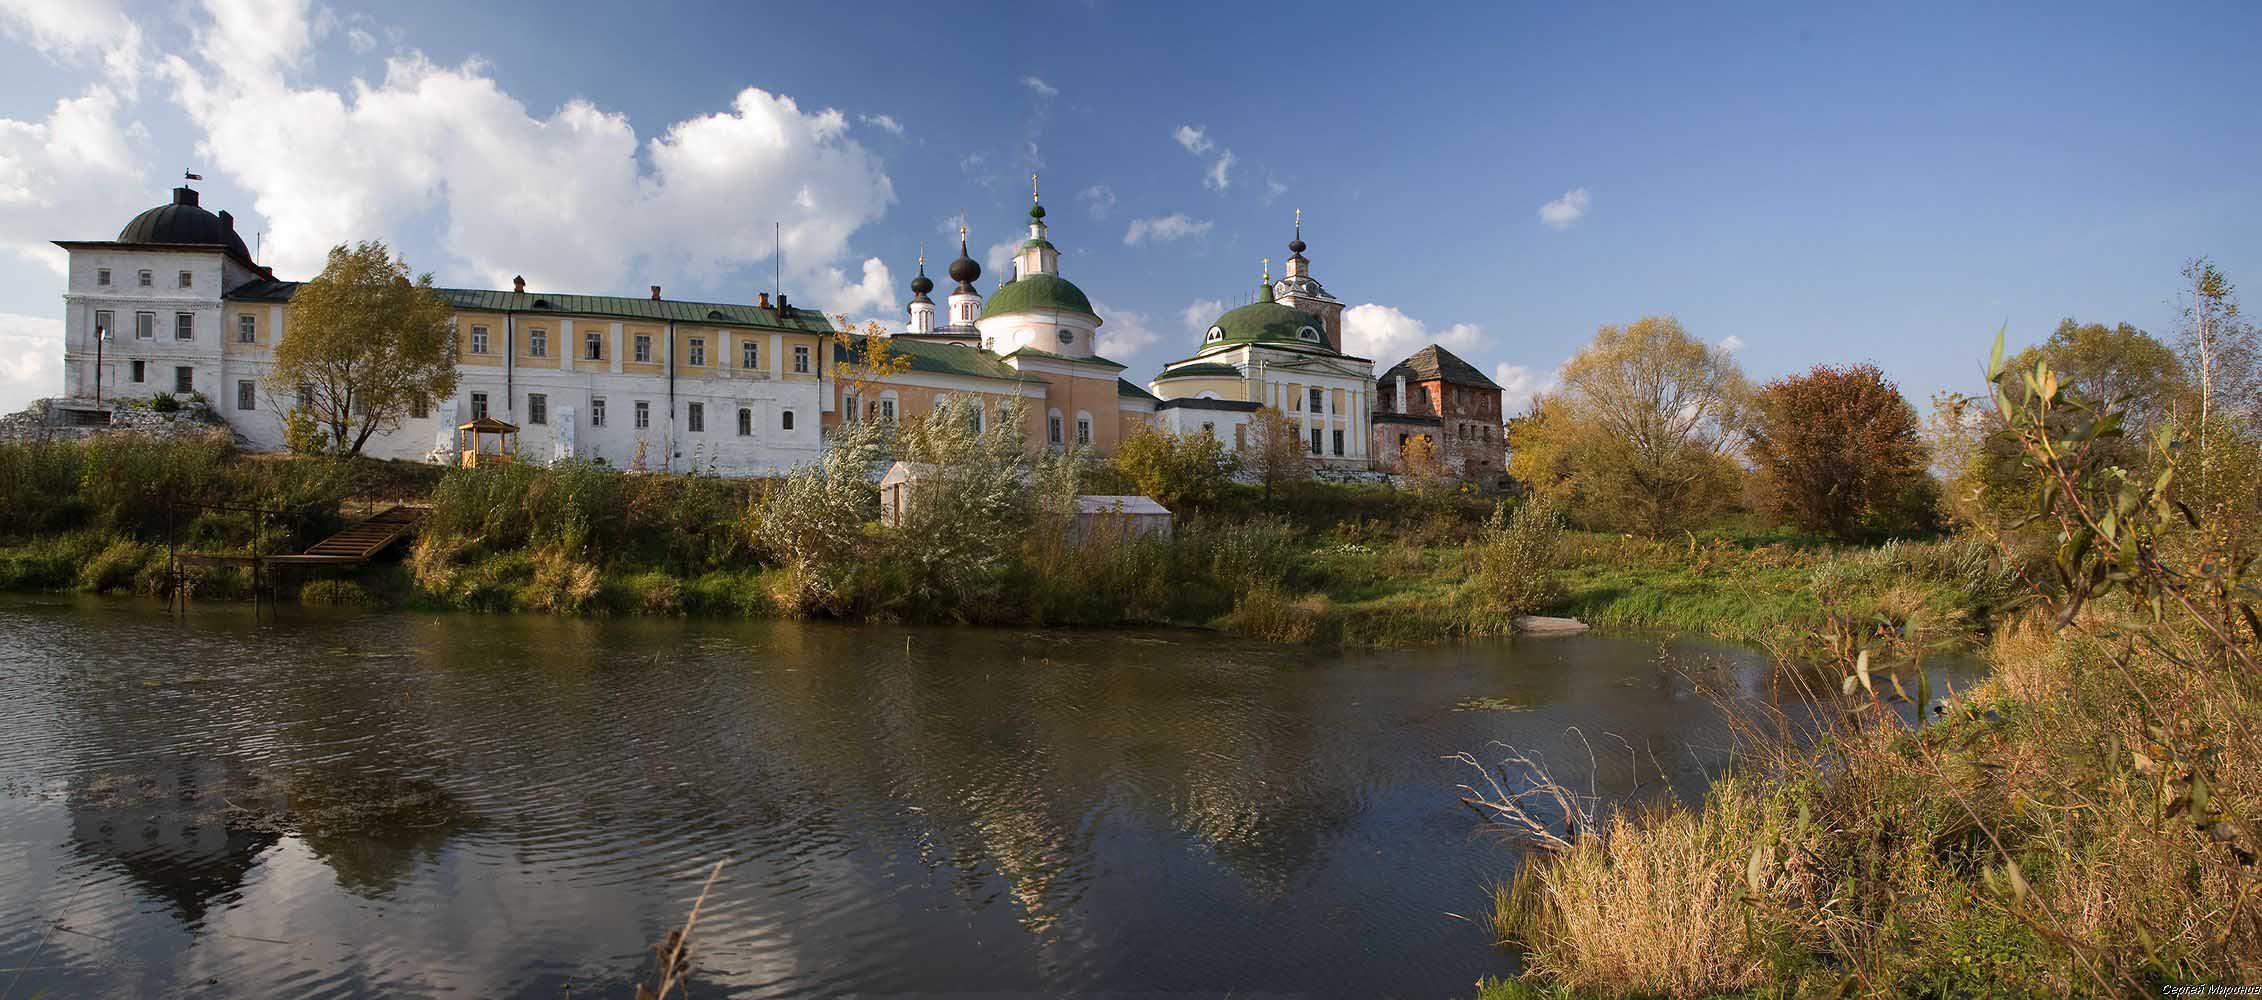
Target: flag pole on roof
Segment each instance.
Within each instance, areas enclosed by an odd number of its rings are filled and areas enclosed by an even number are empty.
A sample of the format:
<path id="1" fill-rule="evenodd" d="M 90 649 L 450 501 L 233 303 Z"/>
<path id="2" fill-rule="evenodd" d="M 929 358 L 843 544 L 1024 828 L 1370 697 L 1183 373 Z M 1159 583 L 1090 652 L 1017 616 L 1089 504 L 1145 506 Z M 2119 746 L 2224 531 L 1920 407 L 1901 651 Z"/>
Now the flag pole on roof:
<path id="1" fill-rule="evenodd" d="M 199 181 L 203 180 L 202 175 L 192 172 L 184 170 L 184 179 L 195 181 Z"/>

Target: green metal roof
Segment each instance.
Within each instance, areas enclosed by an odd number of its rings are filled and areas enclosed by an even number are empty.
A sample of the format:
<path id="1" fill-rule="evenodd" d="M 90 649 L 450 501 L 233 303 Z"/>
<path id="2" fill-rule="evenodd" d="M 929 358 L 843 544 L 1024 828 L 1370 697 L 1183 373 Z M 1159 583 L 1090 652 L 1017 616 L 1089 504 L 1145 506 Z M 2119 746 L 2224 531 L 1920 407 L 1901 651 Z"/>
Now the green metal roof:
<path id="1" fill-rule="evenodd" d="M 1024 373 L 1005 363 L 998 355 L 980 348 L 944 342 L 919 340 L 906 337 L 889 337 L 887 341 L 888 352 L 908 358 L 912 371 L 1026 382 L 1044 382 L 1048 380 L 1031 373 Z M 836 343 L 833 355 L 836 364 L 862 357 L 867 337 L 852 336 L 853 349 Z"/>
<path id="2" fill-rule="evenodd" d="M 1244 376 L 1241 370 L 1231 365 L 1211 362 L 1198 362 L 1191 364 L 1167 369 L 1155 377 L 1157 381 L 1178 378 L 1206 377 L 1221 377 L 1240 378 Z"/>
<path id="3" fill-rule="evenodd" d="M 1096 316 L 1088 297 L 1074 284 L 1056 275 L 1039 273 L 1023 276 L 998 288 L 987 300 L 981 314 L 982 318 L 1025 311 L 1056 310 Z"/>
<path id="4" fill-rule="evenodd" d="M 1327 341 L 1323 324 L 1319 318 L 1292 307 L 1268 300 L 1238 307 L 1223 314 L 1212 325 L 1224 334 L 1220 340 L 1210 340 L 1205 330 L 1203 349 L 1215 348 L 1221 344 L 1286 343 L 1333 350 L 1334 346 Z M 1314 341 L 1299 336 L 1299 331 L 1309 328 L 1318 339 Z"/>
<path id="5" fill-rule="evenodd" d="M 555 293 L 520 293 L 496 290 L 436 288 L 457 310 L 531 313 L 554 313 L 567 316 L 588 315 L 685 323 L 747 326 L 818 333 L 832 331 L 832 324 L 820 311 L 804 309 L 779 310 L 739 304 Z M 225 297 L 231 300 L 289 302 L 301 282 L 255 281 L 231 290 Z"/>
<path id="6" fill-rule="evenodd" d="M 1037 238 L 1030 238 L 1022 244 L 1021 248 L 1023 251 L 1034 248 L 1040 248 L 1058 250 L 1048 240 Z"/>
<path id="7" fill-rule="evenodd" d="M 1107 367 L 1120 370 L 1128 366 L 1100 356 L 1080 357 L 1073 357 L 1045 351 L 1031 347 L 1024 346 L 1007 353 L 1005 357 L 1009 358 L 1025 356 L 1066 363 Z"/>
<path id="8" fill-rule="evenodd" d="M 1159 398 L 1141 387 L 1124 379 L 1119 377 L 1117 381 L 1118 397 L 1142 399 L 1152 402 L 1160 402 Z"/>

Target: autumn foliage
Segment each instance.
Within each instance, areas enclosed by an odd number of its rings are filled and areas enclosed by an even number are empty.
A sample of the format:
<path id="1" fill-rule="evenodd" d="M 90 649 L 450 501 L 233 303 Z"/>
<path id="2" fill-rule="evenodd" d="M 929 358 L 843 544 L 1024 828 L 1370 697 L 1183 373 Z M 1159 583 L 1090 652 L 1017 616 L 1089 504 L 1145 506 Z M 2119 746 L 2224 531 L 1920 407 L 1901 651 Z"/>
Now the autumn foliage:
<path id="1" fill-rule="evenodd" d="M 1922 526 L 1930 518 L 1926 451 L 1919 435 L 1917 415 L 1890 380 L 1876 366 L 1864 364 L 1841 368 L 1822 366 L 1766 384 L 1755 399 L 1749 455 L 1766 482 L 1765 497 L 1777 517 L 1803 528 L 1844 539 Z"/>

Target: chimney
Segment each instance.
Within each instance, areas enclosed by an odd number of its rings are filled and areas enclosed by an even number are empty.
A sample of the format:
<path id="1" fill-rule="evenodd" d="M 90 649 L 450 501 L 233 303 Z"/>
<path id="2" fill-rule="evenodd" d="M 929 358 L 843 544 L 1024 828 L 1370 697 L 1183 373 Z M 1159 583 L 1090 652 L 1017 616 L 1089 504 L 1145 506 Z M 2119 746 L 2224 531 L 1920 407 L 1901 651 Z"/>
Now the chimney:
<path id="1" fill-rule="evenodd" d="M 758 293 L 758 307 L 766 309 L 770 307 L 769 292 Z"/>
<path id="2" fill-rule="evenodd" d="M 233 232 L 234 228 L 234 219 L 231 213 L 227 210 L 223 210 L 217 214 L 219 218 L 226 230 Z"/>
<path id="3" fill-rule="evenodd" d="M 518 294 L 524 294 L 525 290 L 525 279 L 521 276 L 515 276 L 513 280 L 514 292 Z"/>
<path id="4" fill-rule="evenodd" d="M 197 206 L 199 202 L 198 192 L 194 189 L 183 186 L 174 189 L 174 204 L 185 206 Z"/>
<path id="5" fill-rule="evenodd" d="M 790 312 L 787 295 L 781 291 L 777 294 L 776 307 L 781 314 Z"/>
<path id="6" fill-rule="evenodd" d="M 1410 414 L 1414 412 L 1410 406 L 1406 394 L 1407 388 L 1405 375 L 1401 374 L 1396 377 L 1394 398 L 1393 402 L 1397 412 Z"/>
<path id="7" fill-rule="evenodd" d="M 659 301 L 661 298 L 662 286 L 653 284 L 650 288 L 650 296 L 653 301 Z"/>

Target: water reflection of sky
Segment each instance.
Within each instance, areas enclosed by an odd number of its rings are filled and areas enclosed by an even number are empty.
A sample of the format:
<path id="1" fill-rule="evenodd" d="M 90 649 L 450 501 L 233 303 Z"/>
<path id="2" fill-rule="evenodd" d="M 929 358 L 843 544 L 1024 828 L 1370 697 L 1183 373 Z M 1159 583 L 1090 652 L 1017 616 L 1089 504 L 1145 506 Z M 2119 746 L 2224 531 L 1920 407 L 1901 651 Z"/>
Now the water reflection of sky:
<path id="1" fill-rule="evenodd" d="M 200 609 L 183 625 L 134 604 L 0 599 L 0 730 L 0 968 L 26 968 L 23 989 L 63 995 L 519 996 L 624 995 L 715 859 L 732 859 L 703 913 L 693 949 L 704 995 L 787 996 L 866 992 L 1128 990 L 1445 996 L 1507 966 L 1477 924 L 1486 885 L 1513 870 L 1514 848 L 1476 831 L 1442 755 L 1501 739 L 1540 752 L 1583 783 L 1592 743 L 1598 791 L 1702 782 L 1727 737 L 1683 671 L 1710 665 L 1730 682 L 1758 690 L 1755 658 L 1713 645 L 1585 638 L 1495 646 L 1348 654 L 1262 646 L 1199 635 L 1075 634 L 298 612 L 289 625 L 258 625 L 238 608 Z M 1455 711 L 1475 699 L 1515 710 Z"/>

